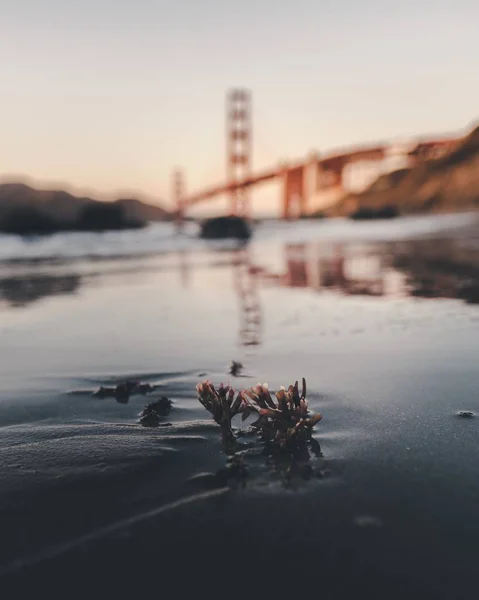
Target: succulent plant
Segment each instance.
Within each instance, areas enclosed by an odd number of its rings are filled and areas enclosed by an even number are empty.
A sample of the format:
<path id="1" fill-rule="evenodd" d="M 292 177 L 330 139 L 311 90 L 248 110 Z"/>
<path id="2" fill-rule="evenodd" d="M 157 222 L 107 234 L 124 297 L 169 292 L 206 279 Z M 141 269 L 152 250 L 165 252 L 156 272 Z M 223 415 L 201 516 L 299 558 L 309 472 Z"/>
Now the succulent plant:
<path id="1" fill-rule="evenodd" d="M 237 413 L 242 413 L 244 419 L 254 412 L 258 414 L 258 418 L 252 425 L 259 433 L 263 441 L 279 449 L 293 450 L 308 444 L 317 456 L 321 453 L 318 442 L 312 437 L 312 431 L 314 427 L 323 417 L 319 414 L 311 415 L 309 411 L 306 396 L 306 382 L 303 377 L 301 396 L 297 381 L 287 389 L 283 387 L 275 393 L 275 401 L 271 395 L 267 384 L 259 384 L 247 390 L 242 390 L 235 396 L 235 391 L 229 386 L 221 385 L 217 391 L 210 381 L 201 382 L 197 385 L 198 399 L 212 415 L 214 419 L 222 428 L 224 438 L 230 445 L 235 439 L 231 426 L 231 420 Z"/>
<path id="2" fill-rule="evenodd" d="M 303 377 L 301 396 L 297 380 L 294 385 L 290 385 L 287 390 L 283 386 L 275 394 L 276 402 L 271 395 L 267 384 L 259 384 L 245 391 L 246 396 L 254 403 L 254 408 L 259 412 L 259 419 L 252 425 L 260 431 L 262 439 L 266 442 L 271 443 L 283 449 L 293 449 L 309 442 L 314 452 L 319 453 L 319 445 L 312 437 L 312 431 L 314 427 L 322 418 L 322 414 L 311 415 L 308 409 L 308 404 L 306 398 L 306 381 Z"/>
<path id="3" fill-rule="evenodd" d="M 217 391 L 211 382 L 207 380 L 206 381 L 198 383 L 196 387 L 199 401 L 212 415 L 214 419 L 221 427 L 224 441 L 230 446 L 235 441 L 231 426 L 231 421 L 233 417 L 244 410 L 247 405 L 243 392 L 239 392 L 235 397 L 235 391 L 229 386 L 224 386 L 221 384 Z"/>

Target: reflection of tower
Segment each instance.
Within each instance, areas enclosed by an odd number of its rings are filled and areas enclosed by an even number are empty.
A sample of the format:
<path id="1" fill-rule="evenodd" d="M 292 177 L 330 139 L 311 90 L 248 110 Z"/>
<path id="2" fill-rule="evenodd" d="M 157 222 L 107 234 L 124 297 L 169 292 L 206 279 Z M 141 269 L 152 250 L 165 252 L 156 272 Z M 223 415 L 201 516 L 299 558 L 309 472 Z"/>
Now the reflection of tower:
<path id="1" fill-rule="evenodd" d="M 241 344 L 246 346 L 259 345 L 260 343 L 262 315 L 256 276 L 255 270 L 250 263 L 247 247 L 237 251 L 238 260 L 235 266 L 235 284 L 240 303 L 241 318 L 240 333 Z"/>
<path id="2" fill-rule="evenodd" d="M 185 210 L 184 201 L 184 178 L 182 172 L 178 169 L 174 172 L 173 181 L 173 196 L 175 205 L 176 213 L 176 223 L 179 230 L 182 229 L 184 221 L 184 208 Z"/>
<path id="3" fill-rule="evenodd" d="M 189 253 L 186 249 L 182 249 L 178 251 L 179 261 L 179 269 L 181 280 L 182 285 L 185 289 L 189 287 L 190 279 L 190 270 L 189 257 Z"/>
<path id="4" fill-rule="evenodd" d="M 333 248 L 329 245 L 327 246 L 328 252 L 324 252 L 325 248 L 321 248 L 319 245 L 313 246 L 309 244 L 288 244 L 285 246 L 286 270 L 284 278 L 284 284 L 289 287 L 310 287 L 314 289 L 329 288 L 336 288 L 346 291 L 347 281 L 345 274 L 345 257 L 342 245 L 337 245 Z M 332 256 L 330 250 L 334 250 Z"/>
<path id="5" fill-rule="evenodd" d="M 226 117 L 227 121 L 227 183 L 233 185 L 249 176 L 251 165 L 251 94 L 245 90 L 232 90 L 227 97 Z M 248 188 L 239 188 L 231 191 L 231 214 L 241 216 L 245 218 L 249 217 L 249 193 Z"/>
<path id="6" fill-rule="evenodd" d="M 308 275 L 306 254 L 307 246 L 304 244 L 288 244 L 285 246 L 286 260 L 286 266 L 287 268 L 285 282 L 288 287 L 308 287 Z"/>

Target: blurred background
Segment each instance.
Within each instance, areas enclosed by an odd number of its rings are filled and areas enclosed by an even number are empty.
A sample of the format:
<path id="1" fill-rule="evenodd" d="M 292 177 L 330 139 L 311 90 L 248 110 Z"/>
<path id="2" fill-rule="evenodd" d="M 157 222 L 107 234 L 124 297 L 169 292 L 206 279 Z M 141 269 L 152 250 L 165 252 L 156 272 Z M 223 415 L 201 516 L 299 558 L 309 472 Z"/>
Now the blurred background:
<path id="1" fill-rule="evenodd" d="M 190 494 L 178 484 L 203 471 L 221 467 L 214 426 L 201 431 L 205 451 L 190 458 L 189 445 L 206 416 L 196 400 L 195 384 L 202 378 L 231 382 L 238 388 L 265 380 L 275 389 L 305 375 L 313 407 L 324 412 L 321 444 L 332 483 L 327 489 L 309 486 L 315 502 L 334 502 L 337 520 L 323 524 L 325 534 L 350 544 L 351 589 L 382 572 L 383 583 L 402 572 L 395 553 L 411 559 L 405 585 L 413 598 L 470 597 L 477 558 L 470 537 L 475 530 L 477 424 L 473 418 L 478 410 L 479 308 L 479 132 L 478 109 L 479 4 L 475 1 L 309 0 L 134 0 L 18 0 L 4 4 L 0 25 L 1 102 L 0 115 L 0 424 L 7 488 L 1 511 L 11 545 L 0 555 L 0 566 L 39 549 L 79 537 L 119 517 L 159 504 Z M 58 515 L 77 506 L 77 488 L 53 478 L 71 477 L 93 507 L 99 456 L 89 454 L 89 468 L 79 465 L 91 443 L 103 448 L 110 471 L 130 481 L 130 453 L 140 456 L 147 481 L 149 460 L 158 451 L 138 434 L 140 412 L 147 400 L 135 392 L 119 397 L 117 387 L 138 380 L 174 400 L 168 423 L 182 431 L 170 442 L 180 457 L 160 487 L 122 490 L 115 515 L 110 514 L 112 500 L 103 487 L 104 508 L 69 530 Z M 46 484 L 48 524 L 43 530 L 27 494 Z M 372 523 L 381 533 L 358 543 L 356 523 Z M 462 592 L 444 582 L 432 583 L 434 569 L 461 580 Z M 302 543 L 291 511 L 284 539 Z M 264 484 L 272 474 L 267 466 L 254 481 Z M 231 360 L 241 362 L 241 377 L 230 370 Z M 100 388 L 117 389 L 109 398 L 97 395 Z M 47 453 L 41 449 L 48 439 L 59 441 Z M 302 513 L 312 515 L 315 509 L 303 499 Z M 437 555 L 426 548 L 437 533 Z M 340 555 L 330 573 L 344 572 Z M 196 527 L 178 537 L 189 542 Z"/>

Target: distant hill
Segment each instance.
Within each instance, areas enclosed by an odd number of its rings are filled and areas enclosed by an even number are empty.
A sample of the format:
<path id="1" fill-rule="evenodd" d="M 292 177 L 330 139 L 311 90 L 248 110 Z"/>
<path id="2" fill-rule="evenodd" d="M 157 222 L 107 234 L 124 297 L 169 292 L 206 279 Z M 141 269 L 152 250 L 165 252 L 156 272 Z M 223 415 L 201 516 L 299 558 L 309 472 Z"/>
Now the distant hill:
<path id="1" fill-rule="evenodd" d="M 14 210 L 32 209 L 46 217 L 61 223 L 75 222 L 87 205 L 97 205 L 98 207 L 119 206 L 128 220 L 137 221 L 165 221 L 173 219 L 171 213 L 159 206 L 148 204 L 135 199 L 120 199 L 113 203 L 103 202 L 87 197 L 79 197 L 64 191 L 56 190 L 38 190 L 22 183 L 6 183 L 0 185 L 0 230 L 2 221 Z"/>
<path id="2" fill-rule="evenodd" d="M 343 216 L 350 215 L 362 210 L 376 211 L 387 208 L 395 209 L 399 214 L 407 214 L 431 212 L 453 212 L 479 209 L 479 128 L 478 126 L 441 157 L 425 161 L 412 168 L 403 169 L 381 176 L 365 191 L 348 195 L 327 211 L 326 216 Z"/>
<path id="3" fill-rule="evenodd" d="M 145 203 L 136 199 L 120 199 L 115 202 L 122 206 L 128 219 L 138 219 L 146 221 L 166 221 L 171 220 L 175 217 L 173 214 L 158 206 Z"/>

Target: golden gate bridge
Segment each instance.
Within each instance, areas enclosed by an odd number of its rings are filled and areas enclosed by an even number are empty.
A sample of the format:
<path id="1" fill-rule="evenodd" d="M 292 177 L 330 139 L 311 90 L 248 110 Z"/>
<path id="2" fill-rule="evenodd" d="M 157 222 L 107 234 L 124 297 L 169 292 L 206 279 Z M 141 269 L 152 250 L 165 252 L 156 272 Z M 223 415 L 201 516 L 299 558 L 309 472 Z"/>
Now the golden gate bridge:
<path id="1" fill-rule="evenodd" d="M 283 219 L 290 219 L 295 211 L 301 216 L 307 216 L 311 211 L 311 197 L 320 191 L 333 190 L 339 192 L 339 196 L 345 193 L 344 176 L 346 170 L 350 165 L 366 161 L 383 161 L 388 157 L 394 144 L 385 143 L 362 145 L 325 153 L 311 152 L 303 159 L 283 163 L 256 173 L 252 172 L 252 109 L 251 92 L 244 89 L 233 89 L 228 92 L 226 98 L 226 174 L 225 181 L 191 194 L 186 194 L 183 171 L 175 170 L 173 181 L 173 197 L 178 223 L 182 223 L 188 209 L 226 194 L 229 198 L 230 214 L 249 218 L 251 211 L 251 190 L 266 182 L 279 181 L 281 185 L 281 215 Z M 441 137 L 433 139 L 417 139 L 410 144 L 404 155 L 410 167 L 423 160 L 437 157 L 446 152 L 458 141 L 459 137 L 447 138 Z"/>

